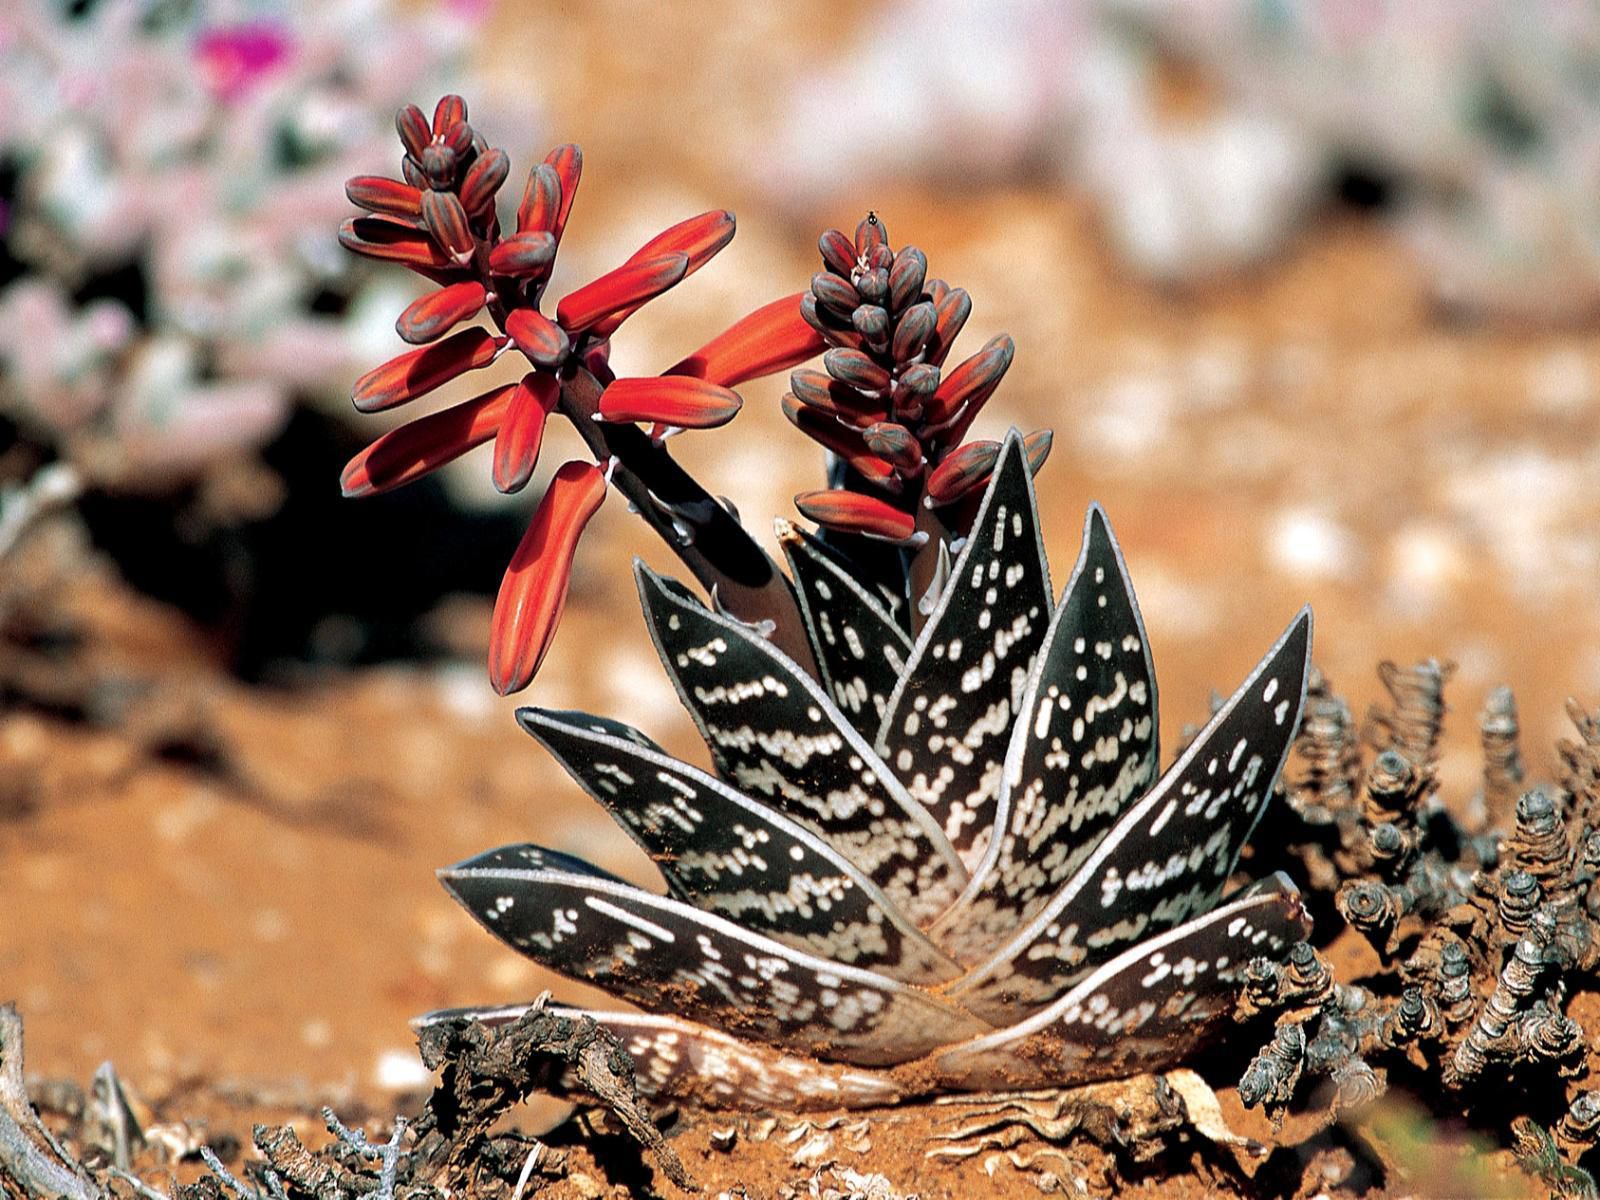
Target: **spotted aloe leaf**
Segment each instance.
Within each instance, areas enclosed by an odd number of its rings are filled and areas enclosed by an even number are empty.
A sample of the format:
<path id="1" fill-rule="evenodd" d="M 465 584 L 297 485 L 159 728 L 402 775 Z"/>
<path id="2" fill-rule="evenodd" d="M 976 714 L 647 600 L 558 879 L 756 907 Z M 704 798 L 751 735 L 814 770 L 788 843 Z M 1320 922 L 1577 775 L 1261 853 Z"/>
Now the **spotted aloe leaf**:
<path id="1" fill-rule="evenodd" d="M 988 1026 L 959 1007 L 878 974 L 806 954 L 679 901 L 637 889 L 577 859 L 529 844 L 494 850 L 441 872 L 442 883 L 488 930 L 529 957 L 608 990 L 647 1010 L 677 1012 L 692 1020 L 751 1035 L 775 1045 L 861 1065 L 886 1065 L 917 1058 L 940 1046 L 985 1032 Z"/>
<path id="2" fill-rule="evenodd" d="M 1083 865 L 1041 910 L 997 951 L 951 986 L 951 994 L 979 1014 L 1013 1014 L 1043 1007 L 1125 947 L 1211 908 L 1218 900 L 1242 848 L 1262 814 L 1295 732 L 1309 668 L 1312 617 L 1308 608 L 1300 613 L 1268 654 L 1147 795 L 1122 816 Z"/>
<path id="3" fill-rule="evenodd" d="M 523 708 L 518 720 L 653 858 L 674 897 L 802 950 L 910 983 L 933 984 L 951 980 L 960 971 L 877 887 L 827 841 L 765 804 L 752 800 L 701 770 L 673 759 L 645 735 L 622 723 L 582 713 L 565 713 Z"/>
<path id="4" fill-rule="evenodd" d="M 967 864 L 976 864 L 985 851 L 993 825 L 1007 748 L 1033 659 L 1042 642 L 1051 611 L 1050 586 L 1030 474 L 1022 438 L 1013 432 L 1003 447 L 998 466 L 949 578 L 892 694 L 876 742 L 880 754 L 935 819 Z"/>
<path id="5" fill-rule="evenodd" d="M 926 809 L 913 800 L 814 679 L 774 647 L 757 629 L 703 607 L 682 586 L 669 583 L 640 564 L 636 572 L 648 624 L 660 657 L 708 747 L 719 775 L 751 796 L 761 797 L 823 835 L 920 925 L 932 920 L 958 895 L 968 877 L 958 857 Z"/>
<path id="6" fill-rule="evenodd" d="M 874 735 L 882 722 L 895 684 L 904 673 L 912 649 L 911 640 L 878 600 L 852 576 L 848 564 L 827 546 L 786 520 L 777 521 L 777 535 L 783 547 L 824 684 L 841 710 L 864 736 Z"/>
<path id="7" fill-rule="evenodd" d="M 1010 1027 L 947 1050 L 936 1057 L 937 1069 L 949 1085 L 972 1089 L 1050 1086 L 1062 1079 L 1090 1081 L 1160 1068 L 1202 1049 L 1233 1011 L 1242 970 L 1253 957 L 1280 953 L 1310 934 L 1310 925 L 1293 884 L 1281 873 L 1200 917 L 1133 945 L 1093 972 L 1047 1008 Z"/>
<path id="8" fill-rule="evenodd" d="M 981 961 L 1001 938 L 1027 920 L 1073 874 L 1125 809 L 1145 792 L 1158 770 L 1156 683 L 1146 635 L 1121 553 L 1102 508 L 1092 505 L 1086 518 L 1081 553 L 1051 620 L 1018 711 L 995 817 L 996 834 L 965 893 L 940 920 L 934 936 L 966 964 Z"/>

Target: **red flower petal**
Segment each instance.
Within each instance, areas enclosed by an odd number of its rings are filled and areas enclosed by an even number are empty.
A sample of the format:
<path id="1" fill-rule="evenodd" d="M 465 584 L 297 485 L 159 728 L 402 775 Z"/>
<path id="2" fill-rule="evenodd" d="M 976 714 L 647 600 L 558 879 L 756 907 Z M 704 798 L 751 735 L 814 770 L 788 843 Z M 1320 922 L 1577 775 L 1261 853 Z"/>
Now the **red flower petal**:
<path id="1" fill-rule="evenodd" d="M 795 370 L 790 376 L 790 386 L 795 397 L 804 404 L 851 424 L 865 426 L 885 419 L 888 414 L 886 405 L 879 399 L 870 398 L 824 373 L 809 369 Z"/>
<path id="2" fill-rule="evenodd" d="M 688 256 L 682 253 L 669 253 L 626 263 L 568 294 L 557 306 L 556 322 L 571 333 L 586 330 L 602 319 L 632 308 L 672 287 L 684 277 L 688 266 Z"/>
<path id="3" fill-rule="evenodd" d="M 858 262 L 854 241 L 840 230 L 829 228 L 819 238 L 818 247 L 825 264 L 837 275 L 848 279 Z"/>
<path id="4" fill-rule="evenodd" d="M 890 463 L 872 452 L 867 446 L 860 431 L 844 425 L 817 409 L 808 407 L 797 400 L 791 393 L 782 398 L 781 407 L 786 417 L 805 434 L 844 460 L 866 479 L 876 485 L 897 490 L 900 484 Z"/>
<path id="5" fill-rule="evenodd" d="M 566 601 L 576 545 L 588 521 L 600 507 L 608 490 L 603 471 L 591 463 L 575 461 L 563 464 L 555 474 L 505 574 L 494 605 L 489 652 L 489 675 L 496 692 L 505 696 L 530 684 L 552 641 Z"/>
<path id="6" fill-rule="evenodd" d="M 601 419 L 613 422 L 651 422 L 688 429 L 705 429 L 724 425 L 736 416 L 742 404 L 740 397 L 730 389 L 692 377 L 665 376 L 653 378 L 628 378 L 615 380 L 601 393 L 597 412 Z"/>
<path id="7" fill-rule="evenodd" d="M 420 218 L 421 193 L 419 189 L 399 181 L 379 176 L 357 176 L 346 181 L 346 194 L 352 203 L 368 211 L 412 218 Z"/>
<path id="8" fill-rule="evenodd" d="M 550 232 L 558 218 L 562 196 L 561 179 L 553 166 L 546 162 L 538 165 L 530 172 L 518 210 L 517 228 L 519 232 Z"/>
<path id="9" fill-rule="evenodd" d="M 421 270 L 443 270 L 454 266 L 449 257 L 423 232 L 412 226 L 382 217 L 358 217 L 345 220 L 339 231 L 339 241 L 346 249 L 370 258 L 396 262 Z"/>
<path id="10" fill-rule="evenodd" d="M 986 482 L 993 470 L 1002 448 L 1000 443 L 993 441 L 975 441 L 967 444 L 952 452 L 929 473 L 925 489 L 925 503 L 931 507 L 953 503 Z"/>
<path id="11" fill-rule="evenodd" d="M 496 488 L 503 493 L 515 493 L 527 485 L 536 466 L 546 420 L 560 400 L 560 383 L 554 376 L 543 372 L 530 372 L 516 386 L 506 416 L 496 437 L 492 477 Z"/>
<path id="12" fill-rule="evenodd" d="M 792 368 L 814 357 L 827 347 L 822 337 L 801 318 L 799 305 L 804 292 L 774 301 L 747 315 L 711 341 L 670 369 L 666 374 L 692 376 L 730 387 L 745 381 Z"/>
<path id="13" fill-rule="evenodd" d="M 496 195 L 508 176 L 510 163 L 509 157 L 503 149 L 493 148 L 478 156 L 464 178 L 460 191 L 460 201 L 468 214 L 475 217 L 489 210 L 493 204 Z"/>
<path id="14" fill-rule="evenodd" d="M 915 532 L 915 520 L 913 516 L 880 499 L 858 493 L 838 489 L 803 493 L 795 496 L 794 501 L 799 511 L 810 519 L 835 530 L 896 542 L 907 541 Z"/>
<path id="15" fill-rule="evenodd" d="M 582 151 L 576 144 L 567 144 L 552 150 L 545 160 L 554 170 L 560 184 L 558 202 L 554 219 L 549 228 L 559 243 L 569 216 L 581 178 L 582 166 Z"/>
<path id="16" fill-rule="evenodd" d="M 414 159 L 420 159 L 423 151 L 432 139 L 432 131 L 427 119 L 419 108 L 413 104 L 407 104 L 398 110 L 396 117 L 396 128 L 409 155 Z"/>
<path id="17" fill-rule="evenodd" d="M 500 274 L 522 277 L 538 274 L 546 269 L 555 258 L 556 246 L 554 235 L 546 231 L 533 231 L 515 234 L 499 242 L 490 252 L 488 260 L 491 271 Z"/>
<path id="18" fill-rule="evenodd" d="M 506 385 L 471 400 L 408 423 L 380 437 L 352 459 L 341 473 L 341 490 L 346 497 L 355 498 L 381 493 L 411 482 L 435 470 L 493 437 L 505 417 L 515 385 Z"/>
<path id="19" fill-rule="evenodd" d="M 554 369 L 560 365 L 570 351 L 570 342 L 565 331 L 535 309 L 517 309 L 506 319 L 505 328 L 520 350 L 536 365 Z"/>
<path id="20" fill-rule="evenodd" d="M 1045 428 L 1024 436 L 1024 447 L 1031 475 L 1036 476 L 1048 458 L 1053 442 L 1053 431 Z"/>
<path id="21" fill-rule="evenodd" d="M 933 297 L 933 281 L 929 281 L 930 297 L 934 299 L 936 319 L 934 331 L 928 342 L 925 361 L 941 367 L 971 312 L 971 299 L 964 289 L 957 288 L 944 290 L 937 297 Z"/>
<path id="22" fill-rule="evenodd" d="M 1002 334 L 996 336 L 978 353 L 960 363 L 944 377 L 926 406 L 926 419 L 929 425 L 936 426 L 958 420 L 963 432 L 1001 382 L 1014 357 L 1015 345 L 1009 336 Z M 958 442 L 961 434 L 952 427 L 951 434 L 945 441 Z"/>
<path id="23" fill-rule="evenodd" d="M 454 126 L 467 120 L 467 106 L 465 100 L 459 95 L 447 94 L 438 101 L 432 119 L 432 133 L 437 136 L 446 133 Z"/>
<path id="24" fill-rule="evenodd" d="M 465 373 L 491 364 L 507 343 L 482 329 L 473 328 L 462 331 L 437 344 L 401 355 L 368 372 L 357 381 L 352 391 L 353 402 L 359 411 L 370 413 L 385 410 L 414 399 Z"/>
<path id="25" fill-rule="evenodd" d="M 736 229 L 734 214 L 726 210 L 715 210 L 687 219 L 669 228 L 650 240 L 627 260 L 630 265 L 665 253 L 680 252 L 687 256 L 688 264 L 684 274 L 685 279 L 706 263 L 731 241 Z M 639 306 L 635 306 L 597 322 L 590 332 L 597 338 L 610 337 Z"/>
<path id="26" fill-rule="evenodd" d="M 396 331 L 402 339 L 413 344 L 424 344 L 437 339 L 457 324 L 474 316 L 484 305 L 488 294 L 482 284 L 474 281 L 466 281 L 441 288 L 417 299 L 404 310 L 396 322 Z"/>
<path id="27" fill-rule="evenodd" d="M 891 422 L 879 422 L 868 427 L 862 431 L 863 440 L 870 451 L 890 464 L 903 475 L 914 474 L 923 467 L 922 447 L 910 430 L 899 424 Z"/>
<path id="28" fill-rule="evenodd" d="M 421 206 L 423 217 L 432 236 L 451 257 L 457 265 L 464 265 L 471 261 L 476 245 L 465 210 L 460 200 L 453 192 L 430 190 L 422 192 Z"/>

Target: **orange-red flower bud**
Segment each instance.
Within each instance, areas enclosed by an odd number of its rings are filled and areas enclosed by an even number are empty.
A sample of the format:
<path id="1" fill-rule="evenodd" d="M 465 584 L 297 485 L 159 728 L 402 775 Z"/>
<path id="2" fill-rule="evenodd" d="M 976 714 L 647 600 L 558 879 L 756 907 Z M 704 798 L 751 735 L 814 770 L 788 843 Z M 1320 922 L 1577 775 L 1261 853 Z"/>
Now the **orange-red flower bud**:
<path id="1" fill-rule="evenodd" d="M 547 652 L 565 606 L 576 547 L 582 532 L 605 498 L 607 485 L 603 470 L 591 463 L 572 460 L 557 470 L 504 576 L 493 610 L 489 652 L 489 675 L 496 692 L 505 696 L 528 686 Z"/>
<path id="2" fill-rule="evenodd" d="M 352 389 L 353 402 L 359 411 L 370 413 L 385 410 L 414 399 L 469 371 L 491 364 L 507 342 L 481 329 L 466 329 L 434 345 L 400 355 L 363 375 Z"/>
<path id="3" fill-rule="evenodd" d="M 514 311 L 506 320 L 504 328 L 525 356 L 537 365 L 554 369 L 564 360 L 570 348 L 570 342 L 565 331 L 535 309 L 525 308 Z"/>
<path id="4" fill-rule="evenodd" d="M 466 281 L 438 289 L 417 299 L 404 310 L 396 322 L 397 333 L 406 342 L 421 345 L 437 339 L 456 325 L 476 315 L 484 305 L 487 295 L 484 287 L 476 281 Z"/>
<path id="5" fill-rule="evenodd" d="M 515 386 L 505 418 L 496 436 L 492 476 L 496 488 L 505 494 L 519 491 L 528 483 L 536 466 L 547 416 L 555 409 L 560 397 L 560 383 L 554 376 L 545 372 L 530 372 Z"/>
<path id="6" fill-rule="evenodd" d="M 911 538 L 915 532 L 915 520 L 913 516 L 878 498 L 841 489 L 802 493 L 794 497 L 795 506 L 808 518 L 840 532 L 853 533 L 901 543 Z"/>
<path id="7" fill-rule="evenodd" d="M 470 400 L 408 423 L 380 437 L 349 461 L 341 475 L 341 490 L 346 497 L 362 497 L 384 492 L 411 482 L 443 466 L 494 436 L 506 414 L 515 385 L 507 385 Z"/>
<path id="8" fill-rule="evenodd" d="M 586 330 L 604 318 L 629 310 L 660 294 L 681 280 L 687 271 L 689 257 L 679 251 L 626 263 L 568 294 L 557 306 L 556 322 L 570 333 Z"/>
<path id="9" fill-rule="evenodd" d="M 800 315 L 801 293 L 774 301 L 752 312 L 669 370 L 667 374 L 692 376 L 730 387 L 751 379 L 789 369 L 814 357 L 827 348 L 824 340 Z"/>
<path id="10" fill-rule="evenodd" d="M 732 389 L 684 375 L 618 379 L 606 388 L 599 399 L 598 414 L 602 420 L 614 422 L 648 422 L 689 429 L 713 428 L 728 423 L 739 411 L 743 401 Z"/>

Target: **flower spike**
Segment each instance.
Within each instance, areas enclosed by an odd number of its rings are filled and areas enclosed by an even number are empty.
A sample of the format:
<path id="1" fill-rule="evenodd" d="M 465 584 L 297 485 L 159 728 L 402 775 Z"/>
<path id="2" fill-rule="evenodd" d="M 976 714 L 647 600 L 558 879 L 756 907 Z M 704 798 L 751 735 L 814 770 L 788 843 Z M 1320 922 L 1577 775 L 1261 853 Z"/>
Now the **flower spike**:
<path id="1" fill-rule="evenodd" d="M 379 439 L 347 467 L 343 482 L 350 495 L 365 495 L 407 482 L 492 437 L 497 443 L 491 471 L 496 488 L 512 493 L 526 486 L 535 469 L 546 421 L 558 412 L 575 426 L 597 460 L 611 465 L 597 487 L 616 486 L 722 601 L 745 620 L 770 622 L 776 642 L 811 668 L 793 587 L 748 532 L 676 464 L 657 435 L 665 428 L 711 428 L 734 418 L 741 404 L 728 379 L 681 371 L 663 377 L 615 381 L 609 366 L 611 339 L 630 314 L 714 257 L 734 235 L 734 215 L 721 209 L 689 217 L 649 239 L 620 267 L 569 294 L 548 315 L 541 305 L 581 177 L 583 156 L 576 145 L 559 146 L 529 173 L 514 229 L 502 235 L 494 202 L 510 171 L 509 158 L 472 129 L 464 100 L 448 95 L 434 107 L 432 120 L 410 104 L 395 117 L 404 152 L 399 180 L 361 175 L 346 185 L 351 201 L 367 212 L 344 223 L 340 240 L 355 253 L 401 263 L 440 285 L 403 311 L 395 327 L 403 339 L 421 347 L 367 372 L 351 393 L 358 409 L 372 413 L 409 402 L 515 348 L 533 369 L 520 383 L 415 422 Z M 751 372 L 799 363 L 822 348 L 806 329 L 799 346 L 786 339 L 738 348 Z M 505 629 L 527 625 L 502 616 L 494 652 L 496 677 L 506 688 L 525 684 L 543 649 L 524 655 L 507 648 Z M 525 577 L 538 547 L 531 542 L 520 549 L 515 578 Z M 457 328 L 484 313 L 498 329 Z M 571 563 L 551 568 L 563 578 Z"/>

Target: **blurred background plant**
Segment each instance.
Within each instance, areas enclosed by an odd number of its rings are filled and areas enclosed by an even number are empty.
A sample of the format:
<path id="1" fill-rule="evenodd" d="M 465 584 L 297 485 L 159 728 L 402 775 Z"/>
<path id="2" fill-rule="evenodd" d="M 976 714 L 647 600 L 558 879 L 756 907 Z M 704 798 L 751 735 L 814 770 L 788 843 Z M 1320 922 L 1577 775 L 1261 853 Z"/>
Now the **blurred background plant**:
<path id="1" fill-rule="evenodd" d="M 97 542 L 120 559 L 173 542 L 181 567 L 157 552 L 139 582 L 187 607 L 205 609 L 173 588 L 228 589 L 227 571 L 257 573 L 239 547 L 186 556 L 221 530 L 268 517 L 287 499 L 282 479 L 260 467 L 261 450 L 284 435 L 297 409 L 343 422 L 348 384 L 363 362 L 395 342 L 389 313 L 416 293 L 402 271 L 351 260 L 332 235 L 345 209 L 342 180 L 387 160 L 394 110 L 407 94 L 460 82 L 487 9 L 473 0 L 406 6 L 382 0 L 19 0 L 0 11 L 0 326 L 8 331 L 0 350 L 0 478 L 16 486 L 52 463 L 51 498 L 75 483 Z M 523 82 L 511 100 L 480 84 L 488 125 L 531 136 L 534 91 Z M 15 488 L 17 502 L 38 492 Z"/>
<path id="2" fill-rule="evenodd" d="M 794 86 L 784 138 L 759 162 L 771 194 L 811 204 L 845 180 L 853 186 L 914 174 L 995 179 L 1030 170 L 1091 193 L 1116 247 L 1129 263 L 1156 281 L 1186 283 L 1258 261 L 1287 244 L 1331 195 L 1392 212 L 1397 234 L 1424 265 L 1435 299 L 1448 308 L 1490 318 L 1575 320 L 1600 310 L 1600 43 L 1600 9 L 1563 0 L 1406 4 L 1232 0 L 1006 0 L 974 7 L 959 0 L 905 0 L 885 7 L 832 69 Z"/>

